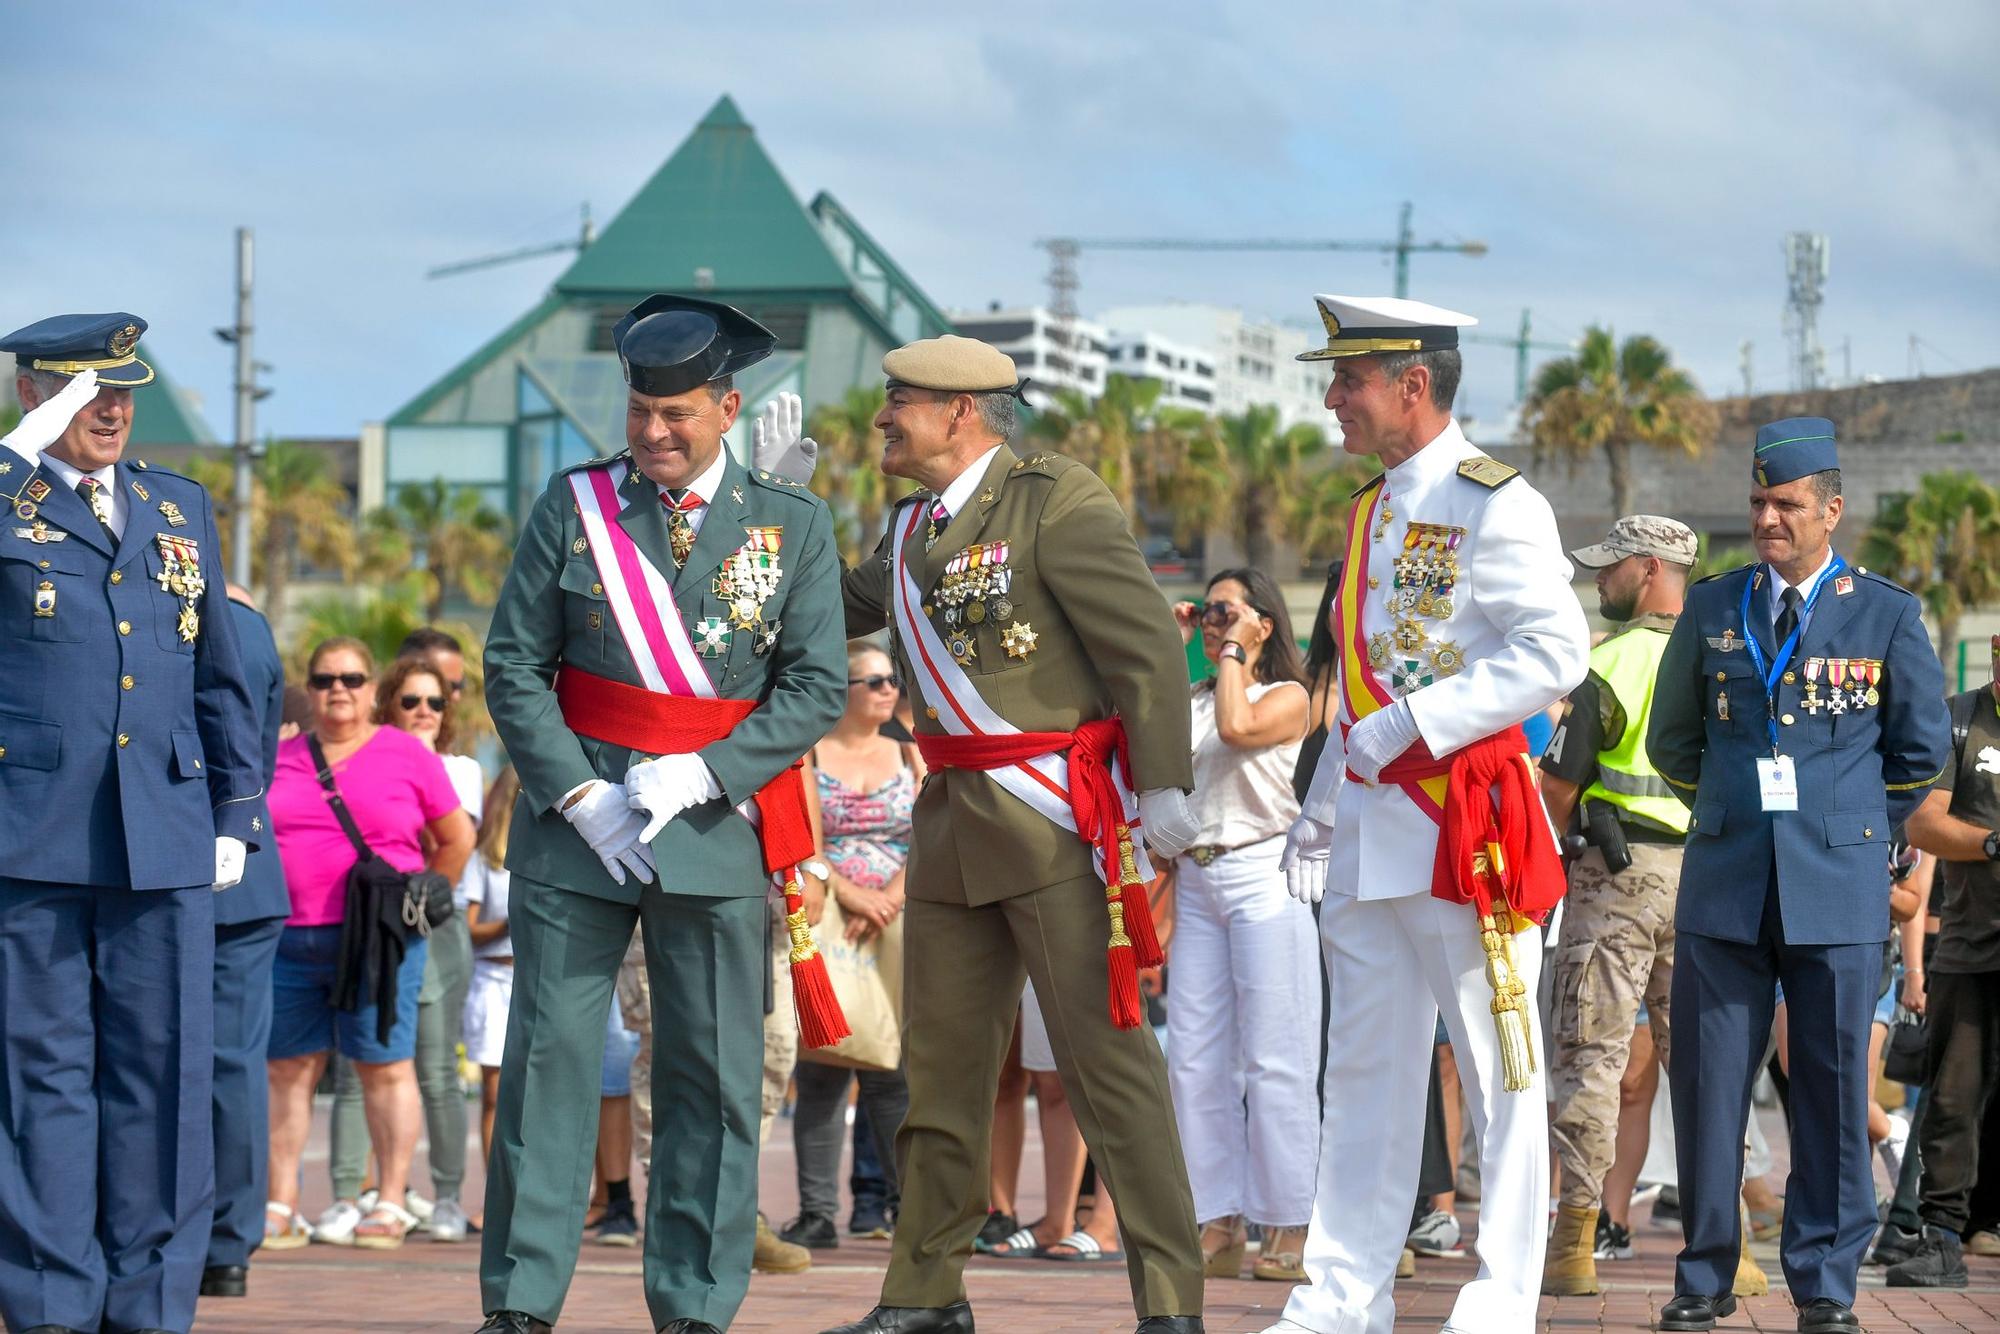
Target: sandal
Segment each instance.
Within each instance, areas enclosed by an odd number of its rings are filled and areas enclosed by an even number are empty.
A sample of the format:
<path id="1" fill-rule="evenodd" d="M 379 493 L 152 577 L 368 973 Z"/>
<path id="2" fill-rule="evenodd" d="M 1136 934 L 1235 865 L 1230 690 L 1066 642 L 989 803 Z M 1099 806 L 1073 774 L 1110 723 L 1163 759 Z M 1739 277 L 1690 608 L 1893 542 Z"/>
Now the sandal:
<path id="1" fill-rule="evenodd" d="M 1307 1231 L 1305 1226 L 1266 1227 L 1258 1258 L 1252 1268 L 1253 1279 L 1302 1283 L 1308 1280 L 1302 1264 L 1302 1253 Z"/>
<path id="2" fill-rule="evenodd" d="M 1244 1218 L 1239 1214 L 1213 1219 L 1204 1224 L 1201 1233 L 1204 1278 L 1239 1278 L 1247 1246 L 1247 1230 Z"/>
<path id="3" fill-rule="evenodd" d="M 986 1248 L 986 1254 L 994 1258 L 1035 1258 L 1041 1249 L 1032 1227 L 1023 1227 L 1001 1241 L 993 1243 Z"/>
<path id="4" fill-rule="evenodd" d="M 263 1249 L 274 1251 L 301 1248 L 307 1245 L 313 1237 L 312 1228 L 290 1207 L 275 1201 L 267 1201 L 264 1229 Z"/>
<path id="5" fill-rule="evenodd" d="M 399 1248 L 403 1243 L 407 1234 L 418 1222 L 416 1216 L 404 1208 L 384 1201 L 379 1201 L 354 1229 L 354 1245 L 359 1248 L 387 1250 Z"/>
<path id="6" fill-rule="evenodd" d="M 1122 1251 L 1105 1251 L 1095 1237 L 1079 1229 L 1059 1241 L 1036 1252 L 1035 1258 L 1059 1262 L 1080 1263 L 1121 1262 L 1125 1259 Z M 1069 1247 L 1069 1253 L 1059 1253 L 1059 1247 Z"/>
<path id="7" fill-rule="evenodd" d="M 973 1245 L 975 1252 L 987 1254 L 993 1246 L 1007 1242 L 1019 1228 L 1019 1224 L 1012 1214 L 997 1210 L 991 1210 L 975 1239 Z"/>

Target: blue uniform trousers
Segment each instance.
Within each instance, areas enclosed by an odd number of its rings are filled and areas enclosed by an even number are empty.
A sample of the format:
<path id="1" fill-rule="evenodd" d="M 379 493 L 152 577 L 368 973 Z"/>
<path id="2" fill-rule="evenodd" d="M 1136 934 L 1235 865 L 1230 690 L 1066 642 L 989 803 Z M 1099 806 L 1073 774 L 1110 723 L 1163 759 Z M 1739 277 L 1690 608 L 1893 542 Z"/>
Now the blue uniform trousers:
<path id="1" fill-rule="evenodd" d="M 1745 1130 L 1752 1086 L 1771 1031 L 1777 982 L 1782 982 L 1788 1009 L 1791 1153 L 1780 1254 L 1789 1290 L 1799 1304 L 1821 1297 L 1852 1305 L 1860 1261 L 1876 1226 L 1872 1162 L 1866 1131 L 1871 1082 L 1867 1049 L 1881 972 L 1882 944 L 1788 945 L 1784 939 L 1773 870 L 1758 941 L 1744 943 L 1701 934 L 1679 924 L 1672 999 L 1674 1023 L 1672 1096 L 1685 1244 L 1677 1263 L 1675 1287 L 1678 1293 L 1714 1296 L 1729 1293 L 1737 1269 Z"/>
<path id="2" fill-rule="evenodd" d="M 190 1329 L 209 1234 L 213 1192 L 211 1137 L 213 897 L 209 887 L 147 891 L 0 879 L 0 1314 L 11 1331 L 48 1323 L 84 1330 Z"/>
<path id="3" fill-rule="evenodd" d="M 285 918 L 270 918 L 215 926 L 213 1125 L 215 1173 L 215 1202 L 206 1260 L 208 1266 L 245 1265 L 263 1239 L 265 1203 L 268 1198 L 268 1086 L 266 1054 L 272 1019 L 272 969 Z"/>

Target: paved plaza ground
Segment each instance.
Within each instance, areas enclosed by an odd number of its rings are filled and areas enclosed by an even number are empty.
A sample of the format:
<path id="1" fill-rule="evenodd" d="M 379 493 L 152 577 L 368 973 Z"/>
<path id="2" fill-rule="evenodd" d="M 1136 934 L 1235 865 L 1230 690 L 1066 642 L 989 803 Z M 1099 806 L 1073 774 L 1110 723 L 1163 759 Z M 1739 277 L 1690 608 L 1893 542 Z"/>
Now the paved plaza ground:
<path id="1" fill-rule="evenodd" d="M 318 1245 L 256 1259 L 247 1300 L 204 1300 L 196 1327 L 203 1334 L 264 1334 L 310 1328 L 389 1334 L 461 1334 L 480 1324 L 476 1238 L 464 1245 L 435 1245 L 418 1236 L 398 1251 L 382 1253 Z M 1123 1266 L 980 1259 L 968 1267 L 967 1282 L 981 1334 L 1110 1334 L 1133 1328 Z M 888 1242 L 845 1240 L 805 1275 L 756 1277 L 733 1331 L 813 1332 L 864 1313 L 874 1302 L 888 1254 Z M 1672 1259 L 1679 1233 L 1648 1224 L 1643 1209 L 1634 1218 L 1641 1259 L 1600 1266 L 1607 1288 L 1602 1296 L 1543 1300 L 1539 1324 L 1551 1331 L 1643 1331 L 1671 1295 Z M 1993 1334 L 2000 1329 L 2000 1259 L 1971 1258 L 1972 1287 L 1959 1293 L 1883 1289 L 1879 1270 L 1865 1270 L 1859 1312 L 1869 1334 L 1914 1330 L 1927 1334 Z M 651 1328 L 643 1300 L 638 1252 L 586 1244 L 559 1328 L 565 1334 L 642 1334 Z M 1435 1331 L 1477 1263 L 1467 1257 L 1421 1261 L 1417 1279 L 1398 1285 L 1398 1330 Z M 1259 1331 L 1278 1317 L 1290 1288 L 1246 1279 L 1208 1283 L 1206 1325 L 1211 1334 Z M 763 1159 L 764 1208 L 779 1223 L 790 1217 L 796 1204 L 789 1122 L 780 1122 Z M 1747 1301 L 1722 1330 L 1794 1330 L 1793 1309 L 1783 1294 Z M 324 1108 L 307 1165 L 308 1217 L 327 1203 Z M 1040 1182 L 1040 1159 L 1032 1133 L 1023 1186 Z M 1760 1245 L 1758 1257 L 1782 1288 L 1774 1245 Z M 1476 1237 L 1477 1211 L 1464 1211 L 1468 1246 Z M 478 1212 L 477 1152 L 467 1198 Z M 1031 1218 L 1039 1206 L 1037 1186 L 1022 1207 Z M 422 1190 L 429 1184 L 420 1150 L 416 1178 Z"/>

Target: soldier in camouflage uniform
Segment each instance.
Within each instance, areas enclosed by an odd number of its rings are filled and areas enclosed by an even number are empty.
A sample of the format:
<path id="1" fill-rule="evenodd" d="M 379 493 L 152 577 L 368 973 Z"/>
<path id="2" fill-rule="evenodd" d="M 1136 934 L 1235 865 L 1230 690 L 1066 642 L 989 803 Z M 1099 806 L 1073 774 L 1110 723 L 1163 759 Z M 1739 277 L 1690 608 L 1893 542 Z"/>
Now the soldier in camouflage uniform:
<path id="1" fill-rule="evenodd" d="M 1692 530 L 1669 518 L 1639 514 L 1618 519 L 1604 542 L 1570 553 L 1580 566 L 1595 569 L 1602 616 L 1622 627 L 1591 652 L 1591 671 L 1566 702 L 1564 718 L 1541 761 L 1543 798 L 1558 829 L 1580 828 L 1589 845 L 1573 863 L 1555 957 L 1550 1138 L 1563 1173 L 1559 1212 L 1545 1261 L 1542 1291 L 1551 1295 L 1598 1292 L 1593 1254 L 1603 1180 L 1614 1158 L 1621 1085 L 1642 1003 L 1663 1065 L 1669 1052 L 1669 992 L 1674 950 L 1674 916 L 1688 812 L 1647 760 L 1645 740 L 1657 667 L 1682 604 L 1698 548 Z"/>

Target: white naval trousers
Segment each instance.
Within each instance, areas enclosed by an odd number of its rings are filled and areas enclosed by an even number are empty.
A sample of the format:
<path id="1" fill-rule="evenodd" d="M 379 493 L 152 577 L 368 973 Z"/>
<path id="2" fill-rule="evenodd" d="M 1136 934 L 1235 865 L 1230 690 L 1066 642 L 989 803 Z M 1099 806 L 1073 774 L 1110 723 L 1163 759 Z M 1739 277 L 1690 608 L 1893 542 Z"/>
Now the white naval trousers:
<path id="1" fill-rule="evenodd" d="M 1271 1227 L 1303 1226 L 1311 1216 L 1318 1143 L 1316 1077 L 1320 1016 L 1320 987 L 1311 910 L 1288 894 L 1278 864 L 1285 839 L 1278 836 L 1222 855 L 1205 868 L 1185 856 L 1176 863 L 1174 931 L 1171 938 L 1167 1052 L 1170 1086 L 1198 1222 L 1239 1214 Z"/>
<path id="2" fill-rule="evenodd" d="M 1470 1334 L 1526 1334 L 1534 1328 L 1543 1266 L 1550 1184 L 1545 1071 L 1526 1092 L 1505 1092 L 1483 953 L 1472 909 L 1423 895 L 1365 901 L 1329 892 L 1322 906 L 1320 933 L 1331 978 L 1325 1113 L 1315 1205 L 1303 1258 L 1310 1285 L 1295 1288 L 1283 1314 L 1288 1324 L 1321 1334 L 1390 1334 L 1394 1323 L 1393 1281 L 1416 1195 L 1435 1022 L 1440 1009 L 1453 1047 L 1480 1151 L 1482 1189 L 1476 1246 L 1479 1274 L 1461 1290 L 1445 1329 Z M 1540 929 L 1532 928 L 1515 939 L 1514 956 L 1529 995 L 1535 994 L 1541 962 Z"/>

